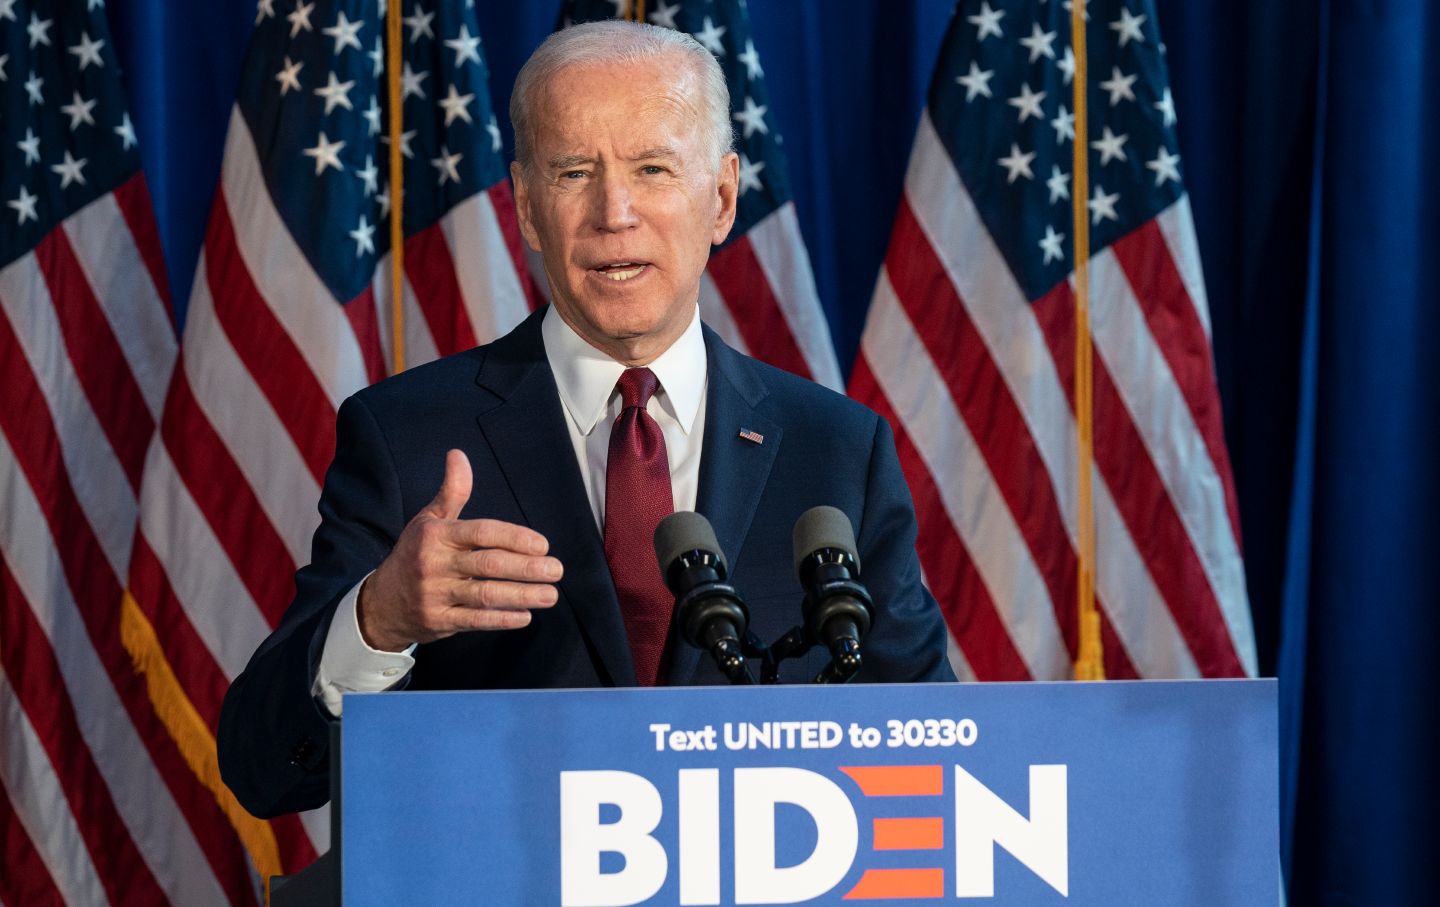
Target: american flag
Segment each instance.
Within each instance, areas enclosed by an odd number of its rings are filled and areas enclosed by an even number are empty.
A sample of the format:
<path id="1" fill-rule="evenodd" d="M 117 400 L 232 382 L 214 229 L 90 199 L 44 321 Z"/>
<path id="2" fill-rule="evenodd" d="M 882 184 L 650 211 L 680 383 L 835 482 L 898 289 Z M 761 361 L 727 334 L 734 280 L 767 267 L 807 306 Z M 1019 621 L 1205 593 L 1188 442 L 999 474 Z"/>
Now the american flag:
<path id="1" fill-rule="evenodd" d="M 743 0 L 651 0 L 571 0 L 565 11 L 571 23 L 643 14 L 649 23 L 689 33 L 715 56 L 724 71 L 730 93 L 736 153 L 740 154 L 738 216 L 726 244 L 712 254 L 701 284 L 700 316 L 732 346 L 757 358 L 839 390 L 842 379 L 792 199 L 781 140 L 768 105 L 764 74 Z"/>
<path id="2" fill-rule="evenodd" d="M 121 596 L 131 551 L 146 449 L 160 417 L 177 346 L 159 242 L 104 10 L 97 0 L 0 0 L 0 485 L 0 873 L 0 903 L 214 903 L 232 886 L 250 887 L 243 853 L 203 831 L 225 824 L 214 797 L 186 767 L 123 643 Z M 182 876 L 173 867 L 193 863 L 211 867 L 206 878 Z"/>
<path id="3" fill-rule="evenodd" d="M 1037 0 L 963 2 L 950 23 L 915 142 L 892 239 L 867 319 L 850 393 L 890 418 L 916 502 L 922 565 L 952 629 L 957 672 L 980 679 L 1055 679 L 1069 676 L 1077 644 L 1077 490 L 1071 164 L 1075 139 L 1070 4 Z M 1253 676 L 1257 666 L 1242 565 L 1238 515 L 1211 358 L 1208 308 L 1189 205 L 1182 185 L 1174 109 L 1153 5 L 1145 0 L 1098 0 L 1087 5 L 1091 330 L 1094 346 L 1094 496 L 1096 587 L 1107 677 Z"/>
<path id="4" fill-rule="evenodd" d="M 196 830 L 197 841 L 239 839 L 261 875 L 295 871 L 328 847 L 325 810 L 263 822 L 246 815 L 217 777 L 214 734 L 224 690 L 285 611 L 293 595 L 293 572 L 308 559 L 323 474 L 333 454 L 335 413 L 343 398 L 384 375 L 391 360 L 389 219 L 398 205 L 388 180 L 389 122 L 383 4 L 361 0 L 260 0 L 226 143 L 222 171 L 191 295 L 179 363 L 165 398 L 158 437 L 145 458 L 139 532 L 129 564 L 129 607 L 145 632 L 126 642 L 147 670 L 153 696 L 194 772 L 210 787 L 229 821 L 223 829 Z M 402 6 L 404 317 L 407 366 L 489 341 L 519 322 L 539 300 L 525 271 L 474 9 L 458 2 L 421 1 Z M 221 885 L 216 897 L 176 898 L 181 904 L 255 900 L 217 861 L 218 844 L 201 859 L 174 863 L 173 871 Z"/>

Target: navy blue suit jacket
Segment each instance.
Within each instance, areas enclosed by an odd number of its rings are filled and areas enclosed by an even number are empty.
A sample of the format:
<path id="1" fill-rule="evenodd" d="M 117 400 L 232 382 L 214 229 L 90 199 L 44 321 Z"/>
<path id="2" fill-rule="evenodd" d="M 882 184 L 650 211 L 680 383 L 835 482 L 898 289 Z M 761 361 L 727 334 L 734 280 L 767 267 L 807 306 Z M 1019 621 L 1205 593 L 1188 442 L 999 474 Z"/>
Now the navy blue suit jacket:
<path id="1" fill-rule="evenodd" d="M 326 477 L 310 565 L 298 572 L 296 601 L 227 692 L 219 724 L 219 760 L 224 779 L 247 809 L 261 817 L 316 807 L 328 799 L 328 716 L 311 697 L 311 686 L 331 617 L 339 600 L 387 555 L 403 527 L 440 487 L 447 449 L 463 449 L 472 464 L 475 486 L 463 518 L 495 518 L 528 526 L 545 535 L 565 570 L 556 607 L 535 611 L 530 625 L 520 630 L 465 633 L 418 647 L 408 689 L 554 688 L 634 685 L 635 678 L 617 599 L 541 338 L 541 311 L 492 344 L 436 361 L 366 389 L 346 401 L 338 413 L 336 455 Z M 791 534 L 796 518 L 810 507 L 828 503 L 847 513 L 856 529 L 863 578 L 879 609 L 866 646 L 861 681 L 953 680 L 946 658 L 946 633 L 938 607 L 922 585 L 915 549 L 916 521 L 887 423 L 853 400 L 737 353 L 707 328 L 708 390 L 696 510 L 709 518 L 731 566 L 731 580 L 750 605 L 753 631 L 768 644 L 799 621 L 802 592 L 793 572 Z M 709 658 L 684 644 L 673 647 L 668 682 L 678 685 L 726 683 Z M 817 674 L 829 657 L 818 648 L 789 665 L 781 681 L 802 682 Z M 740 437 L 742 429 L 764 436 L 760 444 Z"/>

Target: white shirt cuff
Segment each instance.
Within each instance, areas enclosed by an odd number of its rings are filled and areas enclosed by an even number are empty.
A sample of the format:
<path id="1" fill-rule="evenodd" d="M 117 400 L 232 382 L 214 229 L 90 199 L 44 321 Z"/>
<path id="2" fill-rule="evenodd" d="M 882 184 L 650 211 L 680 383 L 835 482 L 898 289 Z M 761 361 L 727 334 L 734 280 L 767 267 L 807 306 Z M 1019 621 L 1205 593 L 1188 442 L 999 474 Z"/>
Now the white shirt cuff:
<path id="1" fill-rule="evenodd" d="M 342 710 L 342 693 L 347 692 L 379 692 L 390 688 L 401 682 L 414 666 L 414 644 L 400 653 L 377 650 L 365 642 L 359 628 L 357 607 L 359 593 L 369 574 L 349 591 L 337 606 L 328 631 L 312 692 L 332 716 L 340 718 Z"/>

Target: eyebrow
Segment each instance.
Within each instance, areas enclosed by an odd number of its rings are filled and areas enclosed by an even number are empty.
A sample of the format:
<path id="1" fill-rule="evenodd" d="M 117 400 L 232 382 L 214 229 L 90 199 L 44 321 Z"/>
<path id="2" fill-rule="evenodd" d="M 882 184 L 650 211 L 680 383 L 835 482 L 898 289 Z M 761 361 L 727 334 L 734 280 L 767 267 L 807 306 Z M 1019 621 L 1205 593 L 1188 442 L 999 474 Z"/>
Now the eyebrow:
<path id="1" fill-rule="evenodd" d="M 596 163 L 594 157 L 582 154 L 569 154 L 552 157 L 547 162 L 548 167 L 553 170 L 564 170 L 583 165 Z M 666 160 L 674 160 L 679 158 L 678 151 L 668 146 L 656 146 L 641 151 L 637 154 L 628 159 L 634 161 L 661 159 Z"/>

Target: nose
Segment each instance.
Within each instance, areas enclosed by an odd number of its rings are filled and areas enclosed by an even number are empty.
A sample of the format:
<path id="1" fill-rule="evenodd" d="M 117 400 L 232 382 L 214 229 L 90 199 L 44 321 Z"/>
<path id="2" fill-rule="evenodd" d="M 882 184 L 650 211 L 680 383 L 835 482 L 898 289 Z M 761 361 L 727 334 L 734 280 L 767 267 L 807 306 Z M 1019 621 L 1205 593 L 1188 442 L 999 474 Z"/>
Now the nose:
<path id="1" fill-rule="evenodd" d="M 603 232 L 618 232 L 632 228 L 639 223 L 634 203 L 632 188 L 622 174 L 617 173 L 613 170 L 607 170 L 595 185 L 595 221 L 597 230 Z"/>

